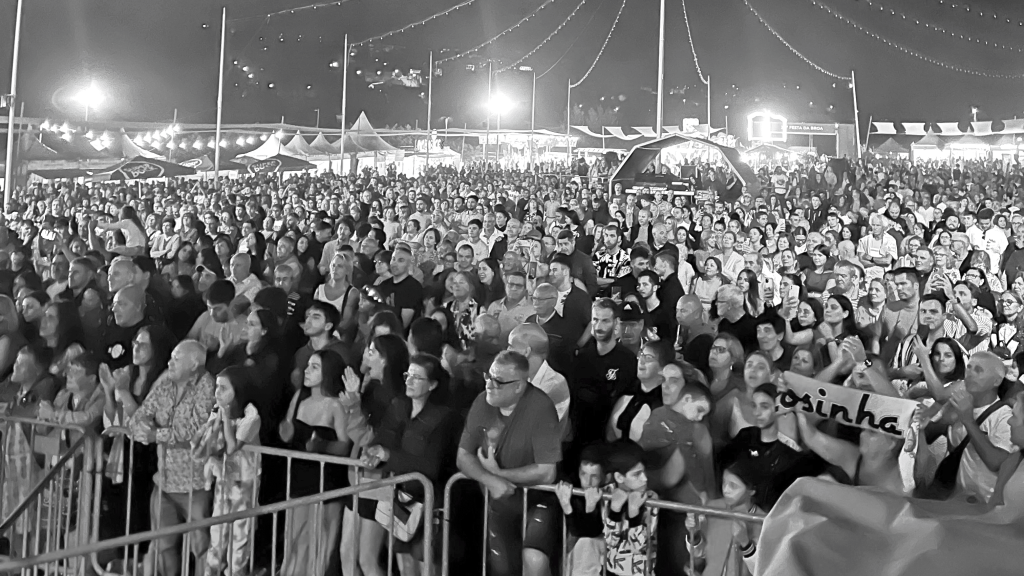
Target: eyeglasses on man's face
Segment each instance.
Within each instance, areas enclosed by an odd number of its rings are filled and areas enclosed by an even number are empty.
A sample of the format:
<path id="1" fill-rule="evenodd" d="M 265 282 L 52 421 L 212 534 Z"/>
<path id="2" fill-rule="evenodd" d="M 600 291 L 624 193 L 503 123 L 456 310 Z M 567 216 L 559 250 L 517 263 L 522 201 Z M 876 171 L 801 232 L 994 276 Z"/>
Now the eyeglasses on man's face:
<path id="1" fill-rule="evenodd" d="M 485 384 L 489 387 L 503 388 L 517 383 L 521 381 L 519 379 L 507 380 L 501 380 L 494 376 L 488 372 L 484 373 Z"/>

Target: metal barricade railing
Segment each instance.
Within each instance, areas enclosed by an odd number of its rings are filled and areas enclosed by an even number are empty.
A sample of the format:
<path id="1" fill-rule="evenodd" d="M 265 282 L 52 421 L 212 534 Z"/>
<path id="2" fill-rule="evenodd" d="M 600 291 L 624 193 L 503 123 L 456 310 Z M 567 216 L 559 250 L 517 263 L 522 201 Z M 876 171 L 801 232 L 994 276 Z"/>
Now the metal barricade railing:
<path id="1" fill-rule="evenodd" d="M 368 492 L 384 490 L 393 492 L 397 486 L 412 482 L 422 484 L 424 489 L 424 505 L 431 508 L 434 503 L 433 485 L 426 477 L 418 473 L 410 473 L 266 505 L 262 505 L 242 511 L 197 520 L 190 522 L 110 539 L 0 563 L 0 573 L 6 573 L 56 564 L 87 556 L 94 558 L 102 552 L 134 547 L 163 538 L 187 536 L 192 532 L 202 531 L 224 525 L 233 525 L 239 522 L 250 522 L 259 517 L 278 514 L 307 506 L 321 506 L 330 501 L 348 497 L 357 497 Z M 432 563 L 433 523 L 427 522 L 423 525 L 425 575 L 429 576 Z M 268 573 L 277 574 L 276 565 Z M 183 568 L 181 574 L 187 573 Z"/>
<path id="2" fill-rule="evenodd" d="M 384 481 L 365 480 L 363 467 L 356 459 L 246 444 L 235 455 L 219 454 L 213 456 L 198 454 L 188 445 L 147 444 L 134 440 L 125 428 L 111 427 L 103 433 L 114 438 L 108 454 L 117 454 L 116 443 L 123 443 L 120 465 L 112 466 L 110 456 L 102 480 L 105 488 L 93 518 L 98 537 L 88 551 L 94 573 L 104 576 L 149 574 L 188 573 L 194 560 L 197 574 L 210 561 L 217 571 L 232 576 L 265 568 L 271 576 L 279 573 L 289 576 L 312 576 L 323 573 L 328 565 L 341 561 L 339 545 L 342 516 L 341 495 L 358 501 L 372 500 L 378 507 L 395 508 L 396 486 L 407 481 L 430 484 L 419 475 L 407 475 Z M 428 573 L 433 564 L 433 522 L 434 493 L 432 485 L 424 487 L 423 563 Z M 388 531 L 388 575 L 395 549 L 394 518 Z M 360 531 L 357 522 L 351 547 L 358 553 Z M 335 496 L 310 500 L 327 493 Z M 351 490 L 338 492 L 351 482 Z M 180 451 L 189 450 L 187 461 Z M 146 522 L 140 529 L 139 516 Z"/>
<path id="3" fill-rule="evenodd" d="M 746 513 L 655 499 L 645 501 L 645 508 L 679 514 L 694 514 L 707 517 L 741 522 L 747 525 L 764 523 L 764 516 L 756 514 Z M 463 474 L 453 475 L 444 488 L 441 563 L 441 576 L 449 576 L 452 565 L 451 552 L 452 489 L 459 481 L 473 481 Z M 491 512 L 491 500 L 488 489 L 484 488 L 482 552 L 480 575 L 486 576 L 490 551 L 490 543 L 489 516 Z M 521 489 L 522 512 L 520 537 L 525 540 L 529 521 L 528 506 L 530 492 L 556 493 L 556 485 L 542 485 Z M 561 518 L 561 558 L 558 559 L 562 576 L 570 576 L 569 565 L 568 532 L 566 516 L 559 511 Z M 582 489 L 572 489 L 573 498 L 581 498 L 586 495 Z M 696 574 L 692 555 L 688 567 L 691 574 Z M 647 574 L 653 574 L 654 566 L 647 563 Z M 602 574 L 607 574 L 607 567 L 602 557 Z M 685 540 L 681 539 L 671 545 L 685 545 Z M 606 501 L 610 500 L 610 495 L 602 493 L 602 499 Z M 653 535 L 647 534 L 648 542 Z M 556 560 L 549 558 L 552 563 Z M 507 563 L 509 558 L 502 561 Z"/>
<path id="4" fill-rule="evenodd" d="M 90 542 L 93 538 L 91 519 L 98 494 L 94 472 L 99 453 L 99 437 L 81 427 L 21 417 L 5 416 L 0 418 L 2 462 L 0 466 L 0 530 L 6 550 L 0 550 L 0 557 L 31 556 Z"/>

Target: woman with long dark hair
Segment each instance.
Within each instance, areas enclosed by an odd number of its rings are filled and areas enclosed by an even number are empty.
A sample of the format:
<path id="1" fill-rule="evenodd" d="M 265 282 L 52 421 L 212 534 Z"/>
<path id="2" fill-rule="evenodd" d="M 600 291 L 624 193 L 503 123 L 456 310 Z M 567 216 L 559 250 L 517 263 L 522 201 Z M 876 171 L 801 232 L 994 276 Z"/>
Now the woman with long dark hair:
<path id="1" fill-rule="evenodd" d="M 53 351 L 53 359 L 50 368 L 51 374 L 62 376 L 67 365 L 67 361 L 85 351 L 85 337 L 79 314 L 73 303 L 68 301 L 52 301 L 44 308 L 43 315 L 40 325 L 40 336 L 46 347 Z"/>
<path id="2" fill-rule="evenodd" d="M 352 442 L 347 433 L 348 419 L 340 398 L 343 391 L 342 376 L 348 368 L 340 355 L 330 350 L 321 350 L 313 353 L 310 357 L 303 375 L 303 386 L 294 394 L 285 417 L 278 429 L 281 440 L 293 450 L 347 457 L 351 452 Z M 332 556 L 337 553 L 336 545 L 341 523 L 341 501 L 324 503 L 322 513 L 318 514 L 316 504 L 293 509 L 286 538 L 288 561 L 281 571 L 286 576 L 323 576 Z M 323 465 L 313 460 L 295 459 L 291 465 L 291 488 L 288 499 L 344 488 L 348 482 L 344 468 L 334 465 Z"/>
<path id="3" fill-rule="evenodd" d="M 187 275 L 179 275 L 171 280 L 171 292 L 172 298 L 167 311 L 167 326 L 179 340 L 184 339 L 196 321 L 207 308 L 201 294 L 197 292 L 192 277 Z"/>
<path id="4" fill-rule="evenodd" d="M 481 261 L 478 265 L 477 271 L 480 282 L 480 290 L 478 290 L 477 301 L 480 302 L 483 308 L 487 308 L 490 304 L 505 297 L 505 289 L 504 282 L 501 275 L 501 269 L 496 259 L 488 258 Z"/>
<path id="5" fill-rule="evenodd" d="M 407 345 L 401 337 L 394 333 L 374 337 L 364 352 L 361 367 L 362 377 L 350 368 L 345 371 L 344 380 L 346 393 L 343 401 L 347 415 L 349 436 L 353 441 L 353 456 L 359 456 L 360 451 L 369 445 L 375 431 L 379 430 L 388 409 L 395 399 L 404 395 L 405 384 L 404 377 L 409 367 L 409 354 Z M 358 562 L 363 574 L 381 573 L 378 558 L 384 542 L 385 531 L 375 520 L 376 502 L 371 500 L 358 500 L 359 504 L 355 513 L 350 509 L 346 509 L 342 536 L 343 566 L 353 566 Z M 359 541 L 357 546 L 355 540 L 355 528 L 359 525 Z M 349 554 L 359 549 L 359 559 L 355 558 Z"/>
<path id="6" fill-rule="evenodd" d="M 830 296 L 825 303 L 823 313 L 823 320 L 818 327 L 819 336 L 815 341 L 817 345 L 821 346 L 826 363 L 833 363 L 840 359 L 839 353 L 841 341 L 849 337 L 855 337 L 860 340 L 865 350 L 870 351 L 873 346 L 870 336 L 863 332 L 857 325 L 854 306 L 846 296 L 836 294 Z"/>
<path id="7" fill-rule="evenodd" d="M 105 518 L 114 523 L 111 527 L 105 520 L 105 536 L 124 535 L 126 527 L 132 534 L 150 529 L 149 501 L 153 483 L 153 475 L 157 468 L 156 447 L 129 440 L 124 437 L 114 437 L 104 442 L 106 469 L 103 486 L 104 503 L 114 507 Z M 112 371 L 105 364 L 100 366 L 99 378 L 105 397 L 103 421 L 106 427 L 123 426 L 133 416 L 145 399 L 155 381 L 167 367 L 172 352 L 178 341 L 164 325 L 150 325 L 140 329 L 132 342 L 132 364 Z M 127 527 L 122 523 L 128 513 L 127 505 L 130 500 L 131 512 Z M 131 476 L 132 491 L 128 493 L 128 475 Z"/>
<path id="8" fill-rule="evenodd" d="M 744 308 L 748 314 L 755 318 L 761 315 L 765 311 L 766 305 L 762 300 L 760 292 L 760 286 L 757 274 L 752 270 L 747 268 L 738 273 L 736 284 L 744 294 Z"/>
<path id="9" fill-rule="evenodd" d="M 173 255 L 170 263 L 162 268 L 162 272 L 169 280 L 181 275 L 193 276 L 195 273 L 197 255 L 193 244 L 190 242 L 183 241 Z"/>
<path id="10" fill-rule="evenodd" d="M 952 396 L 952 384 L 963 381 L 966 373 L 966 361 L 963 347 L 954 339 L 946 337 L 937 338 L 929 350 L 919 336 L 914 338 L 914 351 L 922 368 L 925 386 L 914 386 L 908 393 L 909 397 L 916 398 L 929 395 L 938 402 L 947 402 Z"/>
<path id="11" fill-rule="evenodd" d="M 277 424 L 283 416 L 282 408 L 289 388 L 285 384 L 285 379 L 280 367 L 279 339 L 281 331 L 278 320 L 272 311 L 265 309 L 250 311 L 246 323 L 246 343 L 244 349 L 244 358 L 241 362 L 249 372 L 250 389 L 247 395 L 256 406 L 265 425 L 261 433 L 261 439 L 264 443 L 272 441 L 272 435 L 266 431 L 275 429 Z"/>
<path id="12" fill-rule="evenodd" d="M 790 345 L 797 345 L 808 344 L 814 341 L 816 328 L 822 323 L 824 311 L 821 301 L 816 299 L 799 300 L 794 316 L 786 323 L 786 331 L 785 342 Z"/>

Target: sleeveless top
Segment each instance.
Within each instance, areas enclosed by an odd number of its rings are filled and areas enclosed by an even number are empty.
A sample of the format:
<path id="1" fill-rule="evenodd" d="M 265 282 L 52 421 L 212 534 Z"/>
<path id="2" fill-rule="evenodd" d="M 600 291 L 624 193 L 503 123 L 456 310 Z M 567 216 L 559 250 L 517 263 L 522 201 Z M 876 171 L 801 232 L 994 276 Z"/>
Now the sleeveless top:
<path id="1" fill-rule="evenodd" d="M 326 284 L 322 284 L 315 289 L 314 298 L 318 300 L 332 304 L 340 313 L 344 313 L 346 307 L 351 293 L 355 288 L 350 285 L 340 298 L 333 299 L 333 300 L 326 297 Z"/>

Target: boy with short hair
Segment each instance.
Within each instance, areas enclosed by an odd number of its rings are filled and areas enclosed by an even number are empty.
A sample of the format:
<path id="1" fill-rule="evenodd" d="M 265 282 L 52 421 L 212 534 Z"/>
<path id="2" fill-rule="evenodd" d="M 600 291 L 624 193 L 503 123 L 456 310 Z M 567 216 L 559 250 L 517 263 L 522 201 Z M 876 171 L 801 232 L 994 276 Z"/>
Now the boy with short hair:
<path id="1" fill-rule="evenodd" d="M 656 495 L 647 489 L 645 454 L 642 448 L 631 440 L 619 440 L 609 446 L 605 462 L 606 471 L 611 474 L 613 482 L 605 491 L 610 497 L 601 510 L 604 522 L 605 558 L 605 569 L 607 573 L 622 576 L 646 576 L 653 573 L 656 558 L 658 509 L 644 507 L 645 502 Z"/>
<path id="2" fill-rule="evenodd" d="M 601 452 L 603 445 L 594 443 L 585 447 L 581 453 L 577 478 L 572 478 L 572 483 L 564 481 L 559 483 L 556 488 L 556 493 L 563 512 L 566 516 L 566 526 L 569 539 L 566 547 L 569 551 L 566 568 L 563 572 L 568 576 L 600 576 L 605 555 L 602 512 L 597 508 L 602 499 L 601 489 L 606 482 Z M 573 488 L 579 488 L 585 491 L 584 499 L 573 498 L 572 493 Z"/>

